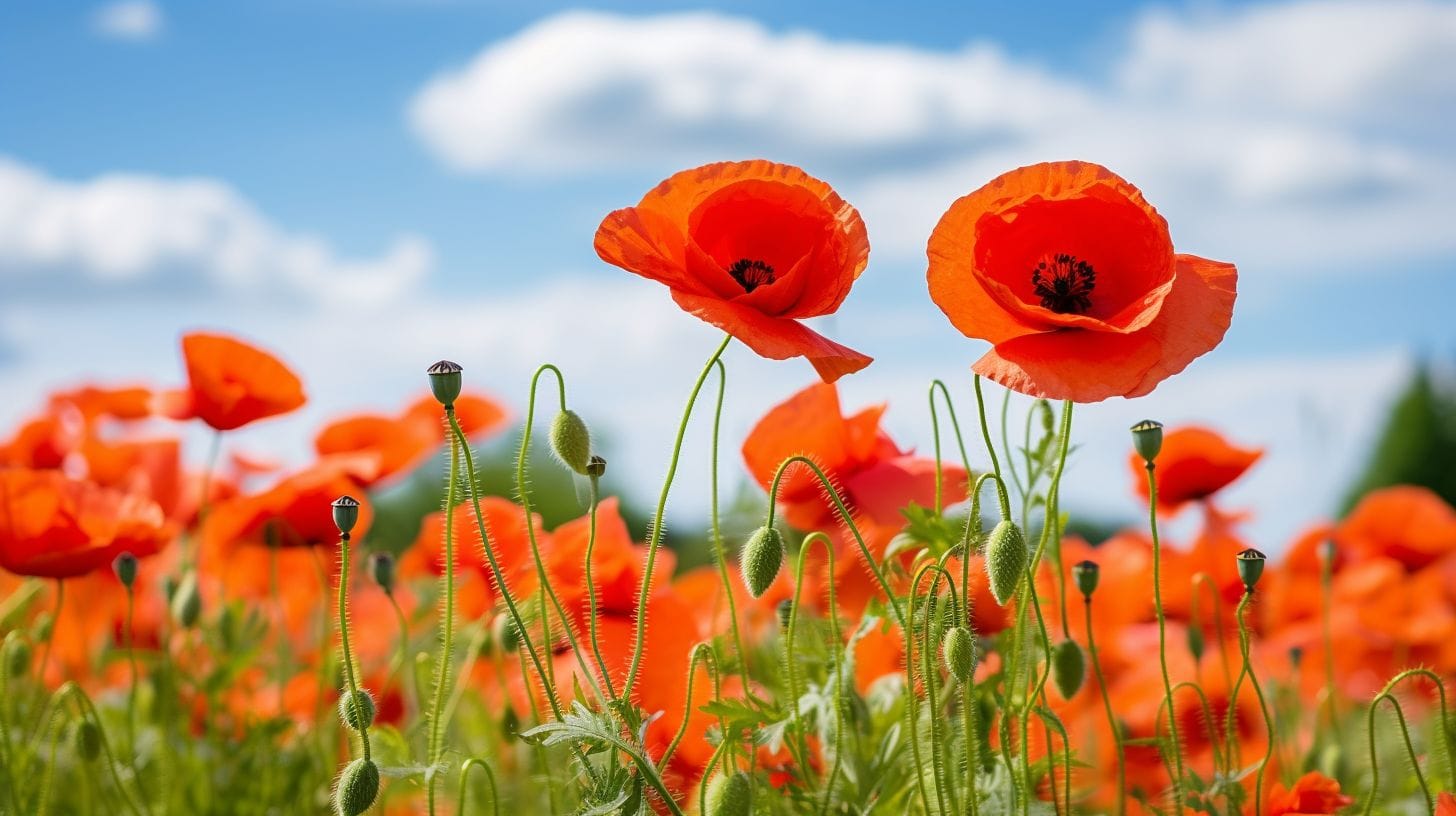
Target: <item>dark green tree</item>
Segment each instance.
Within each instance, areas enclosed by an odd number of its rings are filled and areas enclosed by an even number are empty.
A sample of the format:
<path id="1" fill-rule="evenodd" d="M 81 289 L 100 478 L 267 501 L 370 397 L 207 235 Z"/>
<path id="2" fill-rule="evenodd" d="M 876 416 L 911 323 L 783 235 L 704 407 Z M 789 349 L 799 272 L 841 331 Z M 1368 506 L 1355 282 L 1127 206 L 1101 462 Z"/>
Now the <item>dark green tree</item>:
<path id="1" fill-rule="evenodd" d="M 1411 484 L 1425 486 L 1440 494 L 1448 503 L 1456 504 L 1456 390 L 1442 370 L 1423 363 L 1417 369 L 1411 381 L 1392 406 L 1387 422 L 1377 439 L 1361 475 L 1353 484 L 1342 503 L 1341 514 L 1348 512 L 1361 497 L 1373 490 L 1397 484 Z"/>

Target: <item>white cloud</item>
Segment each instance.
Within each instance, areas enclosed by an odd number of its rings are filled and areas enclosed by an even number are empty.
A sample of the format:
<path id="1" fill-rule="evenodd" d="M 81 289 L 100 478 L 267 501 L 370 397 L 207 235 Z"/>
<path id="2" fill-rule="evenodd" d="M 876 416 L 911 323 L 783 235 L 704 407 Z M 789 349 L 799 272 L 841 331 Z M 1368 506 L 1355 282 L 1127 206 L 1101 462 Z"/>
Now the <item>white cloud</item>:
<path id="1" fill-rule="evenodd" d="M 109 4 L 97 10 L 92 17 L 93 28 L 99 35 L 111 39 L 138 42 L 153 40 L 161 34 L 165 25 L 164 13 L 157 4 L 148 0 L 121 0 Z"/>
<path id="2" fill-rule="evenodd" d="M 400 235 L 379 257 L 357 260 L 344 258 L 323 239 L 286 230 L 269 221 L 251 202 L 225 183 L 205 178 L 170 179 L 144 175 L 112 173 L 77 183 L 59 179 L 0 155 L 0 281 L 8 287 L 59 288 L 79 279 L 94 293 L 116 292 L 122 286 L 166 285 L 178 289 L 218 289 L 231 293 L 279 293 L 369 301 L 391 298 L 422 278 L 432 264 L 432 250 L 423 237 Z"/>

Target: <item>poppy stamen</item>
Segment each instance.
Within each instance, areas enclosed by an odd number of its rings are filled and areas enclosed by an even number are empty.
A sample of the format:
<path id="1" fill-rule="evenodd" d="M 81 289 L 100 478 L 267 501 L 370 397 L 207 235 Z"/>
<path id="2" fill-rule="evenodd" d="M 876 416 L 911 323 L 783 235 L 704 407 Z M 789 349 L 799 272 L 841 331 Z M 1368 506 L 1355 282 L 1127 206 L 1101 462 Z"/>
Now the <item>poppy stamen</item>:
<path id="1" fill-rule="evenodd" d="M 1060 253 L 1044 256 L 1033 270 L 1031 280 L 1035 294 L 1039 297 L 1042 306 L 1060 314 L 1074 313 L 1079 314 L 1087 312 L 1091 307 L 1090 295 L 1095 286 L 1095 271 L 1090 264 L 1070 254 Z"/>
<path id="2" fill-rule="evenodd" d="M 746 293 L 750 293 L 762 285 L 772 284 L 776 279 L 773 267 L 760 260 L 753 260 L 746 258 L 742 258 L 732 264 L 727 271 L 730 276 L 744 289 Z"/>

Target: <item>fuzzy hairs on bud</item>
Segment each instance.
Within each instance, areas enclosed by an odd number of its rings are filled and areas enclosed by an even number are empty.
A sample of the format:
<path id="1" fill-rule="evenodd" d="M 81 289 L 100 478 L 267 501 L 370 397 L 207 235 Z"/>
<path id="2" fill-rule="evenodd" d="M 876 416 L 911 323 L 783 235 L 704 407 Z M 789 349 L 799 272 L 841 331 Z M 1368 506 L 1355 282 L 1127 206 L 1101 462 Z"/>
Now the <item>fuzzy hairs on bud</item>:
<path id="1" fill-rule="evenodd" d="M 334 805 L 337 816 L 360 816 L 370 808 L 377 797 L 380 783 L 380 774 L 378 768 L 372 760 L 358 758 L 346 765 L 338 778 L 334 794 Z"/>
<path id="2" fill-rule="evenodd" d="M 998 604 L 1004 607 L 1014 594 L 1027 566 L 1028 554 L 1024 537 L 1018 526 L 1010 520 L 1002 520 L 993 529 L 988 538 L 985 563 L 991 591 Z"/>
<path id="3" fill-rule="evenodd" d="M 704 816 L 747 816 L 751 811 L 751 784 L 747 774 L 740 771 L 729 774 L 719 773 L 709 782 L 705 795 L 705 805 Z"/>
<path id="4" fill-rule="evenodd" d="M 781 535 L 774 527 L 764 526 L 755 531 L 745 544 L 740 561 L 742 577 L 752 596 L 756 598 L 762 596 L 776 578 L 782 565 L 784 547 Z"/>
<path id="5" fill-rule="evenodd" d="M 579 415 L 568 409 L 558 413 L 551 423 L 549 435 L 551 447 L 556 456 L 569 468 L 580 475 L 589 475 L 591 464 L 591 442 L 588 427 Z"/>

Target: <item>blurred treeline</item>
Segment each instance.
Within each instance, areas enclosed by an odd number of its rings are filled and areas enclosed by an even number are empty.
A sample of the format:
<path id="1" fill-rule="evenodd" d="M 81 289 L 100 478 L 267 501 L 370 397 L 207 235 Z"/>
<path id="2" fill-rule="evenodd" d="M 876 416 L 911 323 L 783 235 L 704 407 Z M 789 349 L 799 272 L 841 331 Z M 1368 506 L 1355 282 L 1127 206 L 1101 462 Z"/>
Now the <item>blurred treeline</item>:
<path id="1" fill-rule="evenodd" d="M 1438 493 L 1449 503 L 1456 504 L 1456 366 L 1424 362 L 1418 366 L 1410 382 L 1392 405 L 1384 427 L 1373 444 L 1363 472 L 1350 488 L 1339 509 L 1343 515 L 1368 491 L 1395 484 L 1413 484 L 1425 486 Z"/>

